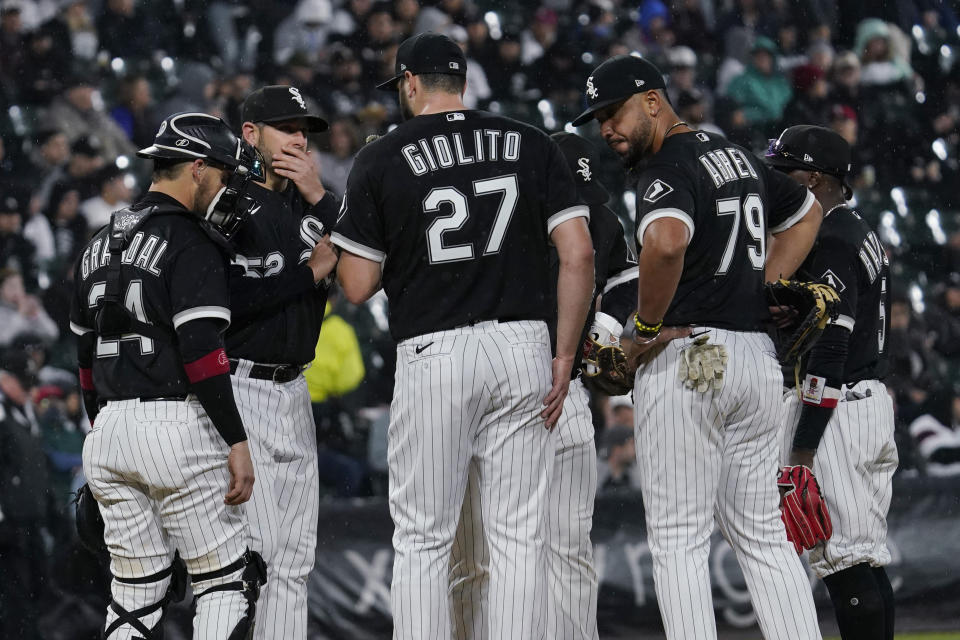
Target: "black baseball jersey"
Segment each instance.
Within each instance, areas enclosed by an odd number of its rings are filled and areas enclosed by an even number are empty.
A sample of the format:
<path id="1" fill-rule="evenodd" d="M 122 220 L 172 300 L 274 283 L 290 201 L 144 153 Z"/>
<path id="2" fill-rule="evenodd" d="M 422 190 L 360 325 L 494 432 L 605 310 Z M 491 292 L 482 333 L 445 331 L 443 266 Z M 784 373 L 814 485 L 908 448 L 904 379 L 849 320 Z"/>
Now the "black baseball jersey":
<path id="1" fill-rule="evenodd" d="M 554 314 L 548 264 L 548 236 L 557 225 L 572 218 L 588 216 L 588 208 L 579 201 L 570 170 L 555 142 L 542 132 L 526 124 L 480 111 L 454 111 L 414 117 L 360 151 L 348 180 L 346 197 L 332 242 L 359 256 L 383 263 L 382 285 L 389 299 L 391 335 L 397 340 L 486 320 L 541 319 L 548 322 Z"/>
<path id="2" fill-rule="evenodd" d="M 201 228 L 199 219 L 172 198 L 156 192 L 148 192 L 132 209 L 139 210 L 151 205 L 175 206 L 183 210 L 183 215 L 161 215 L 147 220 L 131 240 L 121 259 L 122 301 L 137 319 L 168 331 L 172 339 L 164 340 L 128 333 L 117 339 L 97 337 L 92 365 L 93 382 L 99 399 L 109 400 L 187 395 L 189 385 L 178 346 L 173 337 L 175 330 L 186 322 L 202 318 L 216 319 L 226 328 L 230 321 L 227 273 L 228 257 Z M 95 317 L 106 289 L 106 273 L 110 258 L 107 225 L 95 234 L 85 247 L 75 268 L 75 286 L 70 315 L 70 328 L 79 335 L 95 331 Z"/>
<path id="3" fill-rule="evenodd" d="M 231 358 L 245 358 L 259 363 L 305 365 L 313 360 L 324 313 L 327 294 L 327 284 L 314 285 L 312 270 L 305 264 L 316 242 L 330 231 L 335 223 L 338 208 L 335 198 L 329 193 L 313 206 L 308 205 L 291 182 L 283 192 L 275 192 L 254 184 L 250 193 L 262 206 L 244 222 L 231 242 L 237 252 L 230 269 L 231 310 L 234 318 L 225 338 L 226 350 Z"/>
<path id="4" fill-rule="evenodd" d="M 767 233 L 777 233 L 790 227 L 803 217 L 815 200 L 811 192 L 787 176 L 768 167 L 751 153 L 719 136 L 702 132 L 688 132 L 669 136 L 640 175 L 636 192 L 636 242 L 641 247 L 644 231 L 651 222 L 664 217 L 678 218 L 689 228 L 691 238 L 684 257 L 684 267 L 677 290 L 663 321 L 664 325 L 704 325 L 734 330 L 761 331 L 769 315 L 763 288 Z"/>
<path id="5" fill-rule="evenodd" d="M 845 206 L 832 209 L 825 217 L 819 232 L 817 243 L 798 271 L 796 278 L 803 280 L 820 280 L 832 285 L 840 299 L 839 318 L 833 323 L 851 330 L 842 381 L 848 384 L 863 380 L 881 379 L 887 374 L 886 339 L 889 329 L 889 293 L 890 285 L 888 257 L 877 235 L 855 211 Z"/>
<path id="6" fill-rule="evenodd" d="M 595 265 L 594 299 L 611 291 L 615 287 L 628 284 L 632 292 L 632 307 L 628 310 L 633 312 L 636 302 L 636 287 L 635 282 L 638 276 L 637 263 L 625 241 L 623 227 L 615 213 L 604 205 L 593 205 L 589 207 L 590 213 L 589 228 L 594 249 Z M 556 311 L 556 287 L 559 270 L 559 258 L 555 248 L 550 248 L 551 275 L 550 280 L 550 290 L 553 301 L 553 307 Z M 591 305 L 581 338 L 581 345 L 592 325 L 595 312 L 594 305 Z M 556 315 L 549 323 L 552 344 L 556 343 Z M 622 324 L 625 318 L 625 313 L 621 310 L 614 312 L 615 319 Z M 579 374 L 579 351 L 573 367 L 573 375 Z"/>

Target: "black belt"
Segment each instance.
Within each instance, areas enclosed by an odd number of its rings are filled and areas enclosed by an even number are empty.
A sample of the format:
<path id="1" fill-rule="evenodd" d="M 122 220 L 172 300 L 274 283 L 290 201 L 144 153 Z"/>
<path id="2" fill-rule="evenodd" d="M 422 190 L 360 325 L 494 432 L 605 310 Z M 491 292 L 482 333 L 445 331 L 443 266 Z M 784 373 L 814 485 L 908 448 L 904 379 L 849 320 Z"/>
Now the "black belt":
<path id="1" fill-rule="evenodd" d="M 106 399 L 100 399 L 98 403 L 98 408 L 103 408 L 108 402 L 121 401 L 131 399 L 135 399 L 141 402 L 172 401 L 177 401 L 179 402 L 186 401 L 187 397 L 186 395 L 178 395 L 176 396 L 144 397 L 134 398 Z"/>
<path id="2" fill-rule="evenodd" d="M 257 379 L 268 380 L 278 383 L 285 383 L 296 379 L 303 372 L 303 367 L 298 365 L 275 365 L 253 364 L 250 369 L 246 374 L 246 377 Z M 235 359 L 229 359 L 231 375 L 237 372 L 239 361 Z"/>

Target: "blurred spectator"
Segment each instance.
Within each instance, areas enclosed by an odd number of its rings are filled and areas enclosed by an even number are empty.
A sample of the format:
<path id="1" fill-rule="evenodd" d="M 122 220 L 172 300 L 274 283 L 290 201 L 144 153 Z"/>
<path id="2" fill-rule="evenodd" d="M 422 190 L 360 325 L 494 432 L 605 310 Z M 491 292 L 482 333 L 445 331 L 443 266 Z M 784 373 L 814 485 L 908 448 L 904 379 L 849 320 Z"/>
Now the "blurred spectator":
<path id="1" fill-rule="evenodd" d="M 531 25 L 521 33 L 521 39 L 522 51 L 521 58 L 524 64 L 531 64 L 542 57 L 557 39 L 559 17 L 555 11 L 546 7 L 542 7 L 535 12 Z"/>
<path id="2" fill-rule="evenodd" d="M 154 110 L 155 105 L 150 84 L 144 76 L 138 75 L 129 75 L 122 80 L 118 89 L 117 105 L 110 110 L 110 115 L 117 123 L 131 142 L 138 148 L 143 148 L 152 144 L 158 125 L 162 118 L 158 118 Z"/>
<path id="3" fill-rule="evenodd" d="M 940 476 L 960 474 L 960 395 L 949 389 L 942 389 L 933 392 L 921 410 L 921 415 L 910 423 L 909 431 L 915 442 L 920 455 L 925 464 L 925 471 L 930 475 Z"/>
<path id="4" fill-rule="evenodd" d="M 712 53 L 715 46 L 712 30 L 707 27 L 707 20 L 703 11 L 707 4 L 697 0 L 681 0 L 673 3 L 673 29 L 678 45 L 694 48 L 706 53 Z"/>
<path id="5" fill-rule="evenodd" d="M 723 34 L 724 55 L 716 74 L 716 94 L 722 96 L 726 96 L 731 82 L 735 78 L 741 75 L 746 69 L 750 54 L 751 38 L 749 32 L 741 27 L 735 27 Z"/>
<path id="6" fill-rule="evenodd" d="M 159 117 L 163 118 L 174 113 L 191 111 L 208 113 L 212 110 L 211 105 L 216 93 L 216 74 L 208 65 L 198 62 L 186 62 L 180 69 L 173 93 L 159 104 L 156 111 Z"/>
<path id="7" fill-rule="evenodd" d="M 71 76 L 65 84 L 64 93 L 54 98 L 46 114 L 45 123 L 49 126 L 63 131 L 72 142 L 84 137 L 96 137 L 106 157 L 112 159 L 120 155 L 132 156 L 136 150 L 120 127 L 104 112 L 96 78 L 83 74 Z"/>
<path id="8" fill-rule="evenodd" d="M 48 105 L 64 88 L 63 78 L 66 70 L 60 57 L 59 51 L 55 48 L 53 37 L 47 30 L 39 29 L 26 35 L 24 60 L 18 73 L 18 90 L 20 101 L 28 105 Z"/>
<path id="9" fill-rule="evenodd" d="M 301 0 L 293 13 L 278 25 L 274 37 L 274 61 L 279 65 L 285 65 L 293 56 L 298 55 L 312 64 L 318 64 L 324 55 L 330 28 L 333 12 L 330 0 Z"/>
<path id="10" fill-rule="evenodd" d="M 913 74 L 909 64 L 909 42 L 900 30 L 878 18 L 867 18 L 858 25 L 854 50 L 859 55 L 862 65 L 861 82 L 866 85 L 885 85 L 910 80 Z"/>
<path id="11" fill-rule="evenodd" d="M 66 166 L 70 157 L 70 147 L 68 138 L 63 132 L 55 128 L 45 128 L 37 131 L 34 135 L 35 145 L 31 152 L 30 157 L 32 168 L 34 190 L 32 196 L 35 203 L 32 207 L 41 208 L 45 207 L 50 190 L 54 184 L 66 175 Z"/>
<path id="12" fill-rule="evenodd" d="M 347 0 L 341 7 L 334 12 L 332 22 L 330 27 L 332 32 L 343 37 L 348 37 L 358 32 L 366 22 L 366 17 L 373 6 L 375 0 Z"/>
<path id="13" fill-rule="evenodd" d="M 681 120 L 687 122 L 692 128 L 723 136 L 724 132 L 710 120 L 708 111 L 709 107 L 702 91 L 697 88 L 682 91 L 677 97 L 673 103 L 676 107 L 676 111 Z"/>
<path id="14" fill-rule="evenodd" d="M 521 60 L 522 47 L 519 34 L 512 32 L 504 32 L 496 47 L 495 59 L 490 64 L 484 64 L 485 67 L 497 71 L 488 77 L 493 99 L 500 101 L 505 100 L 517 100 L 522 101 L 527 99 L 532 84 L 530 70 L 524 66 Z"/>
<path id="15" fill-rule="evenodd" d="M 23 195 L 12 189 L 5 189 L 0 195 L 0 269 L 12 269 L 22 274 L 28 288 L 32 291 L 38 287 L 38 268 L 36 252 L 36 247 L 23 235 L 23 219 L 26 208 L 26 203 Z"/>
<path id="16" fill-rule="evenodd" d="M 420 4 L 418 0 L 394 0 L 393 8 L 394 14 L 393 13 L 397 36 L 397 40 L 401 42 L 414 34 L 415 27 L 420 10 Z"/>
<path id="17" fill-rule="evenodd" d="M 633 467 L 636 461 L 636 452 L 633 427 L 624 425 L 614 425 L 605 430 L 601 437 L 601 444 L 598 454 L 598 491 L 624 487 L 638 489 L 639 478 L 634 478 Z"/>
<path id="18" fill-rule="evenodd" d="M 48 343 L 52 343 L 58 338 L 59 334 L 56 324 L 45 311 L 37 297 L 25 292 L 23 280 L 19 272 L 11 269 L 1 269 L 0 274 L 0 347 L 5 347 L 11 344 L 19 335 L 28 333 L 37 336 Z"/>
<path id="19" fill-rule="evenodd" d="M 859 59 L 853 52 L 847 51 L 836 56 L 830 71 L 831 87 L 829 98 L 832 103 L 847 105 L 859 115 L 860 97 L 860 74 L 861 68 Z"/>
<path id="20" fill-rule="evenodd" d="M 314 155 L 318 164 L 318 171 L 326 188 L 341 197 L 345 192 L 347 178 L 352 167 L 356 153 L 360 147 L 360 137 L 355 124 L 350 118 L 340 118 L 331 123 L 328 137 L 329 151 L 321 151 Z"/>
<path id="21" fill-rule="evenodd" d="M 359 34 L 352 39 L 353 48 L 357 52 L 365 71 L 365 76 L 369 79 L 379 78 L 380 66 L 383 51 L 392 44 L 396 44 L 396 30 L 394 25 L 392 8 L 388 2 L 376 2 L 366 16 L 365 27 Z"/>
<path id="22" fill-rule="evenodd" d="M 331 117 L 346 116 L 364 108 L 370 99 L 370 89 L 363 82 L 363 69 L 360 61 L 352 50 L 340 43 L 331 47 L 330 60 L 332 74 L 325 88 L 319 96 L 323 111 Z"/>
<path id="23" fill-rule="evenodd" d="M 219 89 L 220 115 L 226 122 L 238 130 L 241 126 L 240 109 L 244 99 L 254 90 L 254 79 L 251 74 L 244 72 L 235 72 L 227 77 L 221 84 Z"/>
<path id="24" fill-rule="evenodd" d="M 21 8 L 19 4 L 5 2 L 0 7 L 0 84 L 8 93 L 14 88 L 16 79 L 21 71 L 26 50 L 24 32 L 21 19 Z"/>
<path id="25" fill-rule="evenodd" d="M 709 101 L 709 92 L 702 85 L 697 82 L 697 65 L 698 61 L 696 53 L 687 46 L 678 46 L 670 49 L 667 54 L 669 77 L 667 92 L 672 103 L 675 105 L 681 93 L 698 90 L 703 99 Z"/>
<path id="26" fill-rule="evenodd" d="M 929 338 L 921 322 L 916 321 L 912 313 L 909 300 L 903 292 L 894 289 L 891 299 L 889 335 L 886 340 L 889 366 L 888 382 L 890 387 L 896 391 L 900 415 L 904 421 L 909 422 L 917 416 L 920 408 L 927 400 L 928 391 L 935 379 L 935 373 L 938 369 L 938 357 L 932 352 Z"/>
<path id="27" fill-rule="evenodd" d="M 89 226 L 84 216 L 80 214 L 80 193 L 75 183 L 68 182 L 57 184 L 52 191 L 46 212 L 46 216 L 50 222 L 53 233 L 56 253 L 56 261 L 63 273 L 72 267 L 88 237 Z"/>
<path id="28" fill-rule="evenodd" d="M 632 428 L 634 421 L 634 407 L 631 394 L 625 394 L 627 395 L 610 397 L 608 406 L 610 413 L 608 424 L 611 426 L 627 426 Z"/>
<path id="29" fill-rule="evenodd" d="M 762 36 L 757 38 L 751 49 L 751 63 L 743 73 L 732 80 L 726 93 L 741 105 L 748 124 L 768 128 L 770 124 L 780 122 L 784 108 L 791 98 L 792 91 L 787 80 L 776 67 L 777 46 L 768 38 Z"/>
<path id="30" fill-rule="evenodd" d="M 826 74 L 831 70 L 834 61 L 835 53 L 833 47 L 826 41 L 818 41 L 812 43 L 808 48 L 808 64 L 812 65 L 816 67 Z"/>
<path id="31" fill-rule="evenodd" d="M 49 580 L 49 569 L 44 540 L 52 511 L 51 491 L 46 458 L 42 449 L 40 429 L 30 397 L 35 380 L 26 354 L 6 351 L 0 360 L 0 474 L 0 563 L 4 568 L 4 578 L 0 587 L 0 600 L 3 604 L 3 614 L 0 618 L 0 637 L 39 640 L 41 636 L 36 626 L 45 605 Z"/>
<path id="32" fill-rule="evenodd" d="M 492 94 L 485 71 L 479 61 L 472 58 L 470 54 L 468 32 L 463 26 L 452 24 L 446 27 L 444 33 L 460 46 L 464 52 L 467 64 L 466 86 L 463 98 L 464 105 L 471 109 L 475 109 L 486 105 Z"/>
<path id="33" fill-rule="evenodd" d="M 933 339 L 933 347 L 940 353 L 949 358 L 960 358 L 960 273 L 955 271 L 950 273 L 941 293 L 933 298 L 926 311 L 925 321 Z"/>
<path id="34" fill-rule="evenodd" d="M 88 228 L 92 232 L 109 223 L 111 214 L 115 211 L 131 206 L 132 194 L 126 183 L 126 175 L 114 164 L 108 164 L 97 172 L 96 179 L 100 186 L 99 195 L 81 202 L 80 207 L 81 212 L 86 219 Z"/>
<path id="35" fill-rule="evenodd" d="M 144 11 L 132 0 L 105 0 L 102 11 L 97 21 L 100 48 L 107 51 L 112 58 L 147 58 L 156 47 L 152 36 L 156 31 L 148 25 Z"/>
<path id="36" fill-rule="evenodd" d="M 827 98 L 828 86 L 824 71 L 812 64 L 806 64 L 796 67 L 793 71 L 793 85 L 795 92 L 793 97 L 784 110 L 782 121 L 783 127 L 804 124 L 823 126 L 827 125 L 830 113 L 830 104 Z"/>
<path id="37" fill-rule="evenodd" d="M 50 34 L 54 42 L 60 45 L 57 49 L 64 69 L 69 69 L 75 58 L 88 63 L 97 57 L 99 41 L 96 26 L 87 6 L 86 0 L 61 0 L 58 12 L 43 24 L 44 31 Z"/>

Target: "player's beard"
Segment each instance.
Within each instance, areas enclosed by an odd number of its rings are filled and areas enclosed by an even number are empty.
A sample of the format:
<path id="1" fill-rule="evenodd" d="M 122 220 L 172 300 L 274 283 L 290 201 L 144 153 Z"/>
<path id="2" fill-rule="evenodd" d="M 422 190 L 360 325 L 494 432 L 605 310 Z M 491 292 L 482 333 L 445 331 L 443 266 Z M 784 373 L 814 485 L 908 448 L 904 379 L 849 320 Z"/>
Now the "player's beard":
<path id="1" fill-rule="evenodd" d="M 206 178 L 200 184 L 194 196 L 192 210 L 193 212 L 201 217 L 205 216 L 210 205 L 216 195 L 222 186 L 218 173 L 214 179 Z"/>
<path id="2" fill-rule="evenodd" d="M 636 126 L 627 139 L 628 145 L 627 153 L 621 156 L 621 161 L 625 168 L 635 170 L 643 167 L 649 159 L 652 154 L 650 151 L 652 143 L 654 132 L 653 120 L 649 118 L 643 118 L 638 121 Z"/>
<path id="3" fill-rule="evenodd" d="M 405 121 L 412 119 L 414 116 L 413 110 L 408 97 L 401 86 L 399 90 L 399 104 L 402 120 Z"/>

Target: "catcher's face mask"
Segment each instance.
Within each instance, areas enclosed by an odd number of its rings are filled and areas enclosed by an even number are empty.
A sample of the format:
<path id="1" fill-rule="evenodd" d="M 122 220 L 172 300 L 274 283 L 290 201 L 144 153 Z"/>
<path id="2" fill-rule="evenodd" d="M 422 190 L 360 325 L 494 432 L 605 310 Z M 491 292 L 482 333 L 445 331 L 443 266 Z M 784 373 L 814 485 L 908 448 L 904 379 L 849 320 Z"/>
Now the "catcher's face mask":
<path id="1" fill-rule="evenodd" d="M 210 203 L 204 217 L 214 228 L 226 238 L 230 239 L 238 230 L 246 218 L 254 212 L 260 205 L 246 193 L 253 176 L 247 168 L 241 165 L 231 172 L 226 179 L 226 183 L 220 189 Z"/>

